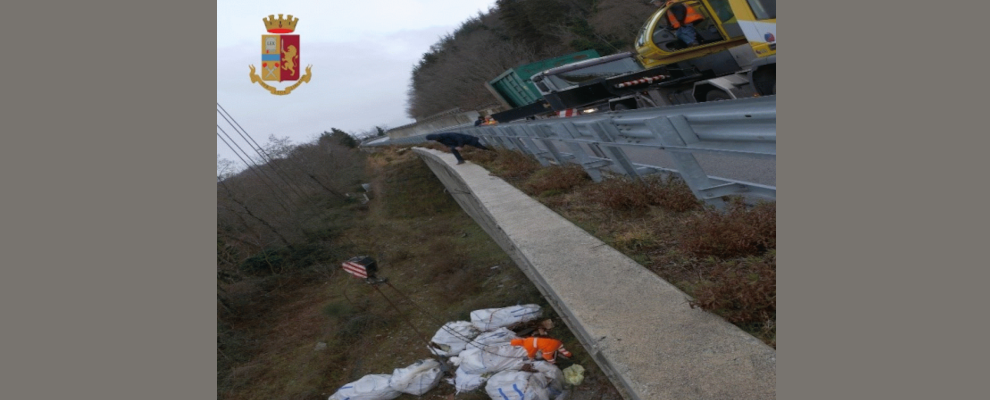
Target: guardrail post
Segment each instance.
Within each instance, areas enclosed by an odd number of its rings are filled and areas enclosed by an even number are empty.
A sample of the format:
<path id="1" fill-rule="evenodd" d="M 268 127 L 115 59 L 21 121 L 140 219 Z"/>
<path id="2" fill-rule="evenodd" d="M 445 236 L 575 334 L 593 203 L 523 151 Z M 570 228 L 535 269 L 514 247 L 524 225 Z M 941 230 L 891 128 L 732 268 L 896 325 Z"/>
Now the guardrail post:
<path id="1" fill-rule="evenodd" d="M 618 133 L 617 129 L 610 120 L 602 120 L 592 125 L 592 131 L 605 148 L 607 152 L 612 156 L 609 158 L 616 162 L 623 172 L 626 175 L 636 179 L 640 178 L 637 169 L 629 159 L 621 148 L 615 145 L 610 145 L 607 143 L 614 143 Z"/>
<path id="2" fill-rule="evenodd" d="M 725 203 L 721 198 L 704 193 L 704 190 L 715 186 L 698 162 L 694 155 L 690 153 L 675 151 L 668 151 L 670 156 L 677 166 L 677 170 L 696 197 L 719 209 L 725 209 Z M 668 117 L 659 117 L 645 121 L 650 130 L 659 137 L 664 146 L 673 146 L 682 147 L 686 146 L 685 137 L 696 137 L 682 114 Z"/>
<path id="3" fill-rule="evenodd" d="M 520 151 L 534 157 L 544 166 L 550 165 L 541 157 L 542 151 L 527 137 L 527 133 L 524 126 L 506 126 L 501 131 L 513 144 Z"/>
<path id="4" fill-rule="evenodd" d="M 562 154 L 557 148 L 551 139 L 553 136 L 553 132 L 548 125 L 538 125 L 533 127 L 534 132 L 536 137 L 542 142 L 544 146 L 559 166 L 564 166 L 568 159 L 573 158 L 573 156 Z"/>
<path id="5" fill-rule="evenodd" d="M 506 135 L 502 127 L 490 127 L 485 130 L 491 131 L 493 136 L 501 143 L 502 147 L 511 150 L 517 150 L 521 151 L 525 153 L 525 151 L 519 148 L 518 145 L 511 140 L 511 138 Z"/>
<path id="6" fill-rule="evenodd" d="M 530 149 L 520 140 L 519 135 L 519 127 L 515 126 L 507 126 L 499 130 L 513 145 L 517 149 L 525 154 L 534 155 L 535 151 Z"/>
<path id="7" fill-rule="evenodd" d="M 476 128 L 469 128 L 466 133 L 476 136 L 484 140 L 484 144 L 494 147 L 501 145 L 494 137 L 485 130 L 480 129 Z"/>
<path id="8" fill-rule="evenodd" d="M 566 122 L 562 124 L 552 126 L 552 129 L 556 132 L 559 137 L 564 138 L 567 145 L 572 151 L 579 165 L 581 165 L 589 175 L 595 182 L 599 182 L 603 179 L 600 169 L 611 164 L 611 160 L 593 160 L 586 154 L 584 149 L 577 142 L 565 140 L 567 139 L 575 140 L 577 136 L 577 129 L 573 122 Z"/>
<path id="9" fill-rule="evenodd" d="M 532 130 L 530 126 L 522 125 L 518 127 L 518 139 L 527 147 L 538 160 L 542 166 L 546 167 L 550 165 L 550 164 L 546 157 L 547 151 L 540 148 L 531 138 L 537 136 Z"/>

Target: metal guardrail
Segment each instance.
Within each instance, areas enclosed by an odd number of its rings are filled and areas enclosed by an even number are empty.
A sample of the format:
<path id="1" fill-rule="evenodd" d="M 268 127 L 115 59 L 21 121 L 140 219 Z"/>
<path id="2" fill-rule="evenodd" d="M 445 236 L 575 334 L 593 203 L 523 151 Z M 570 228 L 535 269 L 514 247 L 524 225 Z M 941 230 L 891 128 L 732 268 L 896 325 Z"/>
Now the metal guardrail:
<path id="1" fill-rule="evenodd" d="M 576 117 L 546 119 L 487 126 L 452 127 L 434 133 L 454 130 L 483 138 L 487 143 L 532 155 L 544 165 L 578 163 L 596 181 L 601 181 L 606 170 L 636 178 L 653 173 L 676 173 L 685 181 L 697 198 L 720 208 L 724 206 L 722 196 L 737 195 L 775 201 L 776 187 L 707 175 L 694 154 L 715 154 L 726 156 L 776 160 L 776 107 L 775 96 L 757 98 L 602 113 Z M 634 163 L 626 153 L 630 148 L 647 148 L 667 152 L 677 169 L 642 163 Z M 387 144 L 413 144 L 425 141 L 423 136 L 404 138 L 403 143 L 391 141 Z"/>

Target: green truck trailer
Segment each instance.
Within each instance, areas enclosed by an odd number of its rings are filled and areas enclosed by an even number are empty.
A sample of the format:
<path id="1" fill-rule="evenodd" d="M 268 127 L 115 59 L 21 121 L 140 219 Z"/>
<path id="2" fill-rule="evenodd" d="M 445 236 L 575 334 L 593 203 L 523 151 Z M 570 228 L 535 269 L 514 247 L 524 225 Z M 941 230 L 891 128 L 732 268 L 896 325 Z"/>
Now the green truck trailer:
<path id="1" fill-rule="evenodd" d="M 600 57 L 599 53 L 593 49 L 583 51 L 526 64 L 509 69 L 497 77 L 486 83 L 486 87 L 501 104 L 509 110 L 502 113 L 494 114 L 494 118 L 499 121 L 508 120 L 515 114 L 522 113 L 531 113 L 535 109 L 549 109 L 540 92 L 531 80 L 532 76 L 542 71 L 576 62 Z"/>

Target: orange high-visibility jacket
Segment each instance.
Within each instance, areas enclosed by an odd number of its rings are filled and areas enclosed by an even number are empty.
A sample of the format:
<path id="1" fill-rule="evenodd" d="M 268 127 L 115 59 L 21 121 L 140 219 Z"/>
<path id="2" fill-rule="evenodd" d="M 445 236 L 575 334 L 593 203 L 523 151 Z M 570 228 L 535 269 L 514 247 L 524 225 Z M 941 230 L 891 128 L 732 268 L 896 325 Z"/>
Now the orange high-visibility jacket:
<path id="1" fill-rule="evenodd" d="M 510 342 L 511 345 L 523 347 L 527 352 L 529 359 L 535 359 L 536 352 L 539 350 L 543 359 L 554 364 L 556 352 L 559 352 L 566 357 L 572 357 L 571 353 L 567 351 L 559 340 L 543 337 L 526 337 L 528 338 L 514 339 Z"/>
<path id="2" fill-rule="evenodd" d="M 699 13 L 692 7 L 690 5 L 684 4 L 686 11 L 684 19 L 684 24 L 690 24 L 696 21 L 701 21 L 704 17 Z M 672 27 L 676 29 L 681 27 L 681 24 L 677 21 L 672 12 L 668 11 L 667 14 L 668 19 L 670 22 Z"/>

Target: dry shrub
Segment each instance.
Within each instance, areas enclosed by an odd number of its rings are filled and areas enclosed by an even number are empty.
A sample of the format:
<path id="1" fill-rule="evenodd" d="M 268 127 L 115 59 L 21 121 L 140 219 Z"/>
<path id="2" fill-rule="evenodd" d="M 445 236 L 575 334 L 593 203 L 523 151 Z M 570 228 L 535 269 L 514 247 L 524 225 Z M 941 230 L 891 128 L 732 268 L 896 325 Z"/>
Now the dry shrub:
<path id="1" fill-rule="evenodd" d="M 556 165 L 537 170 L 523 186 L 529 194 L 542 195 L 557 194 L 570 191 L 574 188 L 590 181 L 590 177 L 581 166 L 573 164 L 563 166 Z"/>
<path id="2" fill-rule="evenodd" d="M 699 208 L 701 204 L 694 194 L 682 179 L 676 176 L 670 176 L 666 178 L 660 175 L 652 175 L 642 178 L 652 205 L 653 204 L 672 211 L 681 212 Z"/>
<path id="3" fill-rule="evenodd" d="M 517 151 L 509 150 L 500 148 L 495 151 L 497 154 L 492 167 L 493 174 L 507 180 L 524 180 L 536 171 L 542 167 L 539 162 L 530 156 Z"/>
<path id="4" fill-rule="evenodd" d="M 658 206 L 665 209 L 678 212 L 688 211 L 699 207 L 700 203 L 687 186 L 680 178 L 674 177 L 665 178 L 659 175 L 649 175 L 638 180 L 623 176 L 605 180 L 595 185 L 590 185 L 584 193 L 590 200 L 605 207 L 620 211 L 645 210 L 650 206 Z"/>
<path id="5" fill-rule="evenodd" d="M 498 156 L 497 151 L 488 151 L 477 149 L 469 146 L 465 146 L 463 151 L 460 152 L 464 158 L 478 164 L 487 164 L 493 162 Z"/>
<path id="6" fill-rule="evenodd" d="M 769 249 L 776 249 L 776 239 L 775 203 L 761 203 L 751 208 L 740 202 L 734 202 L 729 204 L 725 212 L 709 209 L 688 218 L 685 222 L 680 245 L 684 251 L 700 256 L 712 256 L 725 258 L 760 254 Z"/>
<path id="7" fill-rule="evenodd" d="M 614 210 L 625 211 L 647 208 L 650 203 L 645 186 L 638 182 L 628 177 L 623 176 L 604 180 L 596 184 L 587 186 L 584 191 L 585 196 L 593 202 Z"/>
<path id="8" fill-rule="evenodd" d="M 775 332 L 774 326 L 776 317 L 776 291 L 775 252 L 771 252 L 765 257 L 717 263 L 710 268 L 705 281 L 695 287 L 692 294 L 694 298 L 689 304 L 693 307 L 698 307 L 719 314 L 728 321 L 740 325 L 749 325 L 758 331 L 767 326 Z"/>
<path id="9" fill-rule="evenodd" d="M 620 250 L 630 252 L 639 252 L 648 249 L 656 248 L 659 244 L 660 240 L 656 235 L 652 229 L 642 225 L 635 225 L 615 235 L 614 242 L 614 246 Z"/>

